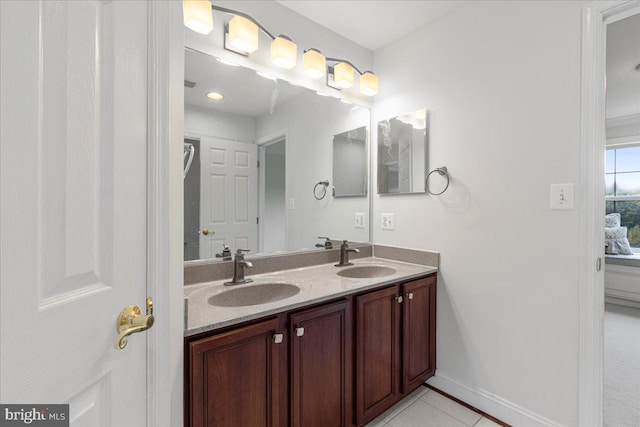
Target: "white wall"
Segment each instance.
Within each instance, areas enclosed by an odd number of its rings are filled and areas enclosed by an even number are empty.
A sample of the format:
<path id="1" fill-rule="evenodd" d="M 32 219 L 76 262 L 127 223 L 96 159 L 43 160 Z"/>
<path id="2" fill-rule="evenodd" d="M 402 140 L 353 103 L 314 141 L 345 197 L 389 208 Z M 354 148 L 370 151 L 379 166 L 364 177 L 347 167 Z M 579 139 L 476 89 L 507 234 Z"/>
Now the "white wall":
<path id="1" fill-rule="evenodd" d="M 218 111 L 211 110 L 195 106 L 186 105 L 184 112 L 184 127 L 186 135 L 205 136 L 215 137 L 237 141 L 251 143 L 255 142 L 255 119 L 249 117 Z"/>
<path id="2" fill-rule="evenodd" d="M 267 114 L 257 119 L 256 132 L 258 140 L 278 132 L 288 131 L 287 169 L 289 186 L 286 196 L 295 200 L 295 208 L 288 211 L 288 249 L 309 248 L 320 242 L 317 236 L 327 236 L 333 239 L 347 239 L 351 241 L 369 241 L 369 228 L 359 229 L 354 228 L 354 213 L 363 211 L 368 218 L 369 204 L 368 197 L 356 197 L 332 198 L 330 187 L 325 198 L 317 201 L 313 196 L 313 188 L 317 182 L 325 180 L 332 181 L 332 143 L 334 135 L 369 124 L 370 111 L 359 107 L 352 110 L 353 106 L 344 104 L 333 98 L 319 96 L 310 92 L 306 92 L 278 106 L 273 114 Z"/>
<path id="3" fill-rule="evenodd" d="M 446 165 L 451 175 L 451 186 L 443 196 L 374 196 L 373 224 L 374 242 L 440 251 L 441 257 L 438 296 L 437 375 L 442 385 L 465 392 L 465 400 L 516 425 L 578 425 L 579 285 L 578 210 L 554 211 L 549 210 L 549 186 L 553 183 L 575 183 L 579 195 L 579 181 L 581 9 L 583 2 L 518 2 L 471 2 L 374 54 L 374 68 L 380 77 L 381 93 L 374 102 L 373 121 L 425 107 L 430 111 L 429 169 Z M 395 231 L 380 230 L 380 213 L 395 213 Z"/>

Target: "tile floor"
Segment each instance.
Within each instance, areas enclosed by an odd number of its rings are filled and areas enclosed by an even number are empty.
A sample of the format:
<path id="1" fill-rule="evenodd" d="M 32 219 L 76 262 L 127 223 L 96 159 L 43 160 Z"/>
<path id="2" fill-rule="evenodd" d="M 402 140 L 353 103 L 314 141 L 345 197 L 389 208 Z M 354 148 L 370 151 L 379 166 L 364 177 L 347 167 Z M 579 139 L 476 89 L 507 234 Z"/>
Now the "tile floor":
<path id="1" fill-rule="evenodd" d="M 419 388 L 406 398 L 369 423 L 366 427 L 500 427 L 498 424 L 424 386 Z"/>

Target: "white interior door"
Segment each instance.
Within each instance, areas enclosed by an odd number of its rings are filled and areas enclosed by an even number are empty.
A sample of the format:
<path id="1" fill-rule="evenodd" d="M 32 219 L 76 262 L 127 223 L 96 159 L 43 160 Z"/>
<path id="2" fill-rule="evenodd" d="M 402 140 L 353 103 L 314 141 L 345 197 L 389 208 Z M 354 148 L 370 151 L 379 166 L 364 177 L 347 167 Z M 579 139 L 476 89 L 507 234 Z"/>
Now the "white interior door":
<path id="1" fill-rule="evenodd" d="M 248 249 L 254 252 L 258 250 L 257 237 L 258 233 L 257 218 L 257 145 L 204 137 L 200 139 L 201 148 L 200 157 L 201 161 L 200 236 L 200 258 L 204 259 L 213 257 L 222 250 L 222 245 L 227 244 L 233 253 L 237 248 Z"/>
<path id="2" fill-rule="evenodd" d="M 147 3 L 139 1 L 0 1 L 1 85 L 1 197 L 1 289 L 0 402 L 5 403 L 40 404 L 69 403 L 71 426 L 144 426 L 146 422 L 146 334 L 132 334 L 125 350 L 114 350 L 116 317 L 129 304 L 139 305 L 143 311 L 146 294 Z"/>

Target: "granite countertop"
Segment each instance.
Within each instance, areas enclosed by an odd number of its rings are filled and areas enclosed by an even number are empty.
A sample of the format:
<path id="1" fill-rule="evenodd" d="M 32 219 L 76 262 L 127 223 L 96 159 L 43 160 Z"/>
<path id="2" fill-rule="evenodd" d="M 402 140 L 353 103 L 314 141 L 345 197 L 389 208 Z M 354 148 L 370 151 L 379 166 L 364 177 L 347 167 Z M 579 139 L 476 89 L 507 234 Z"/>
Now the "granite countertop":
<path id="1" fill-rule="evenodd" d="M 246 277 L 254 280 L 253 283 L 231 286 L 223 285 L 229 279 L 187 286 L 185 288 L 185 296 L 187 300 L 187 324 L 183 336 L 189 336 L 227 326 L 232 325 L 316 303 L 333 299 L 359 291 L 371 289 L 436 272 L 438 268 L 373 257 L 353 260 L 353 266 L 364 266 L 371 265 L 391 267 L 396 270 L 393 274 L 384 277 L 368 278 L 347 278 L 336 275 L 339 271 L 350 267 L 336 268 L 333 263 L 257 275 L 251 275 L 251 269 L 246 270 Z M 213 306 L 208 303 L 209 298 L 220 293 L 243 287 L 255 286 L 267 283 L 287 283 L 297 285 L 300 289 L 300 293 L 281 300 L 263 304 L 235 307 L 223 307 Z"/>

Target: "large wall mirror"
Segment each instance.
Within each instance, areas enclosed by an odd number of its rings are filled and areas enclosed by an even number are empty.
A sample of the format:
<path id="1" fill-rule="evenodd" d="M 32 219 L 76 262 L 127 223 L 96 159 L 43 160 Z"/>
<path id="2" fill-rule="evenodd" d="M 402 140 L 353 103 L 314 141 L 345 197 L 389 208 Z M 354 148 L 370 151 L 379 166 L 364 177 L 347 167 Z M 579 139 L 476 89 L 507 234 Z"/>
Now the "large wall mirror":
<path id="1" fill-rule="evenodd" d="M 185 166 L 192 160 L 184 179 L 185 199 L 184 251 L 185 260 L 214 259 L 226 243 L 232 252 L 239 248 L 251 249 L 251 254 L 266 254 L 306 249 L 323 250 L 314 246 L 321 243 L 319 236 L 362 242 L 369 241 L 369 229 L 355 226 L 355 216 L 365 214 L 369 224 L 369 202 L 366 189 L 367 184 L 369 109 L 344 103 L 335 98 L 321 96 L 310 90 L 260 76 L 250 69 L 226 64 L 209 55 L 187 48 L 185 54 Z M 356 182 L 361 188 L 357 197 L 335 197 L 332 192 L 334 172 L 334 136 L 347 134 L 343 147 L 353 156 L 360 152 L 364 179 Z M 330 186 L 325 197 L 319 200 L 314 195 L 314 185 L 327 180 Z"/>
<path id="2" fill-rule="evenodd" d="M 428 114 L 427 109 L 422 109 L 378 122 L 377 132 L 378 194 L 384 194 L 426 193 L 427 152 L 429 131 Z"/>

